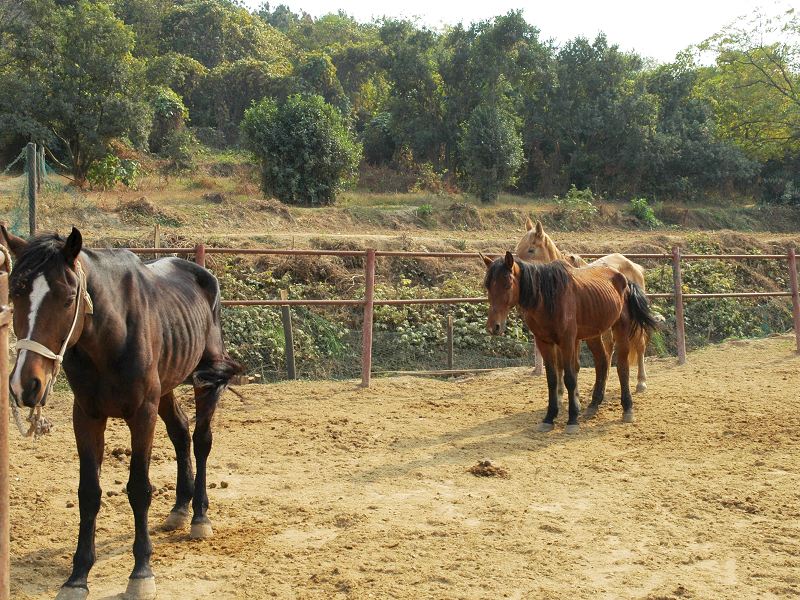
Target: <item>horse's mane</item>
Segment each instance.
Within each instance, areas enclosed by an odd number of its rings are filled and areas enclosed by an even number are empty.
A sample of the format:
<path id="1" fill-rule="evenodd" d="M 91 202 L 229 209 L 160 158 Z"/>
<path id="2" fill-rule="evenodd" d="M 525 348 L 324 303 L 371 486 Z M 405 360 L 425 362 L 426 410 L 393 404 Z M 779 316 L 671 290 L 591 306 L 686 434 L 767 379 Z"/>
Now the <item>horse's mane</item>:
<path id="1" fill-rule="evenodd" d="M 65 239 L 54 233 L 48 233 L 39 235 L 31 239 L 16 259 L 9 278 L 9 286 L 12 292 L 22 293 L 27 287 L 34 276 L 43 271 L 49 262 L 60 256 L 65 244 Z"/>
<path id="2" fill-rule="evenodd" d="M 547 313 L 551 315 L 555 312 L 556 302 L 568 284 L 570 277 L 567 269 L 568 265 L 562 261 L 556 261 L 544 264 L 527 263 L 518 259 L 514 260 L 520 270 L 519 285 L 520 289 L 519 304 L 524 308 L 530 309 L 535 307 L 541 298 Z M 488 268 L 484 284 L 488 290 L 492 282 L 502 272 L 508 272 L 503 260 L 497 260 Z"/>
<path id="3" fill-rule="evenodd" d="M 545 232 L 543 232 L 545 246 L 549 249 L 551 256 L 555 256 L 554 260 L 564 260 L 565 256 L 556 245 L 550 236 Z"/>
<path id="4" fill-rule="evenodd" d="M 567 264 L 560 260 L 545 264 L 530 264 L 516 259 L 517 264 L 520 268 L 520 296 L 519 303 L 524 308 L 534 308 L 541 297 L 547 313 L 551 315 L 555 312 L 556 303 L 569 281 L 569 274 L 567 270 Z"/>

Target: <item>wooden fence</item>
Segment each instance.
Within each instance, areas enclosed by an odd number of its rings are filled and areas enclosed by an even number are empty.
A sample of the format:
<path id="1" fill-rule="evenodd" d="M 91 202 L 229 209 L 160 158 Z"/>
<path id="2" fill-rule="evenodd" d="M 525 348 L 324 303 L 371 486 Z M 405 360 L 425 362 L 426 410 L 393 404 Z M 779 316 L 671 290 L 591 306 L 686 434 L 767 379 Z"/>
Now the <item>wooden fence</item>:
<path id="1" fill-rule="evenodd" d="M 679 365 L 686 363 L 686 345 L 684 309 L 684 300 L 707 298 L 748 298 L 791 297 L 793 305 L 793 319 L 797 352 L 800 353 L 800 306 L 795 249 L 791 247 L 786 254 L 683 254 L 676 245 L 671 253 L 627 254 L 629 260 L 670 261 L 673 273 L 673 292 L 648 294 L 649 298 L 673 299 L 675 307 L 677 356 Z M 362 385 L 369 388 L 372 371 L 372 332 L 374 306 L 384 305 L 458 304 L 487 302 L 486 297 L 405 299 L 375 299 L 375 268 L 377 259 L 387 257 L 416 258 L 440 258 L 476 260 L 481 256 L 477 253 L 459 252 L 420 252 L 365 250 L 323 250 L 216 248 L 199 244 L 192 248 L 138 248 L 130 250 L 139 254 L 178 254 L 193 258 L 197 263 L 206 266 L 206 256 L 211 254 L 228 255 L 328 256 L 364 258 L 365 294 L 362 299 L 333 299 L 297 300 L 277 299 L 223 300 L 222 305 L 227 306 L 363 306 L 362 351 Z M 786 291 L 766 292 L 684 293 L 682 287 L 681 262 L 689 260 L 758 261 L 786 260 L 789 273 L 790 289 Z M 600 258 L 603 254 L 583 254 L 584 258 Z"/>

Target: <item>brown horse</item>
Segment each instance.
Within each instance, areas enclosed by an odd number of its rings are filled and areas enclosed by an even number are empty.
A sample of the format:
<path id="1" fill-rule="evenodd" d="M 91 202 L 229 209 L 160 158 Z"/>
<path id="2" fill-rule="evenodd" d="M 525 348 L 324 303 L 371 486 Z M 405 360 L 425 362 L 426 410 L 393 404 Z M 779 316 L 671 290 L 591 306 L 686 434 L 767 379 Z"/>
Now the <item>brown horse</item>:
<path id="1" fill-rule="evenodd" d="M 220 322 L 220 296 L 218 282 L 208 271 L 186 260 L 166 258 L 145 264 L 129 251 L 83 249 L 81 232 L 74 228 L 66 240 L 52 233 L 26 241 L 0 228 L 3 238 L 16 260 L 9 280 L 18 352 L 10 383 L 12 399 L 17 406 L 42 407 L 62 364 L 74 396 L 73 425 L 80 464 L 79 497 L 80 525 L 72 572 L 58 594 L 59 599 L 84 599 L 88 594 L 88 574 L 95 561 L 95 523 L 101 502 L 100 473 L 104 450 L 104 434 L 108 418 L 123 418 L 131 431 L 130 477 L 126 486 L 135 524 L 134 564 L 125 597 L 139 600 L 155 598 L 155 580 L 150 564 L 152 546 L 148 529 L 148 514 L 152 493 L 148 472 L 156 422 L 160 415 L 175 448 L 177 463 L 176 502 L 164 526 L 173 529 L 187 525 L 192 501 L 191 537 L 208 537 L 213 533 L 207 516 L 206 465 L 212 441 L 211 422 L 220 395 L 230 380 L 242 368 L 225 353 Z M 187 417 L 177 403 L 172 390 L 187 379 L 194 387 L 197 417 L 194 433 L 190 439 Z M 198 474 L 193 475 L 190 451 L 193 442 Z"/>
<path id="2" fill-rule="evenodd" d="M 526 223 L 526 233 L 516 247 L 515 254 L 522 260 L 535 263 L 547 263 L 557 260 L 565 260 L 574 267 L 593 266 L 605 266 L 613 268 L 621 272 L 628 280 L 637 284 L 645 292 L 645 271 L 643 267 L 618 253 L 609 254 L 590 263 L 586 261 L 576 254 L 566 254 L 561 252 L 550 237 L 543 229 L 541 222 L 537 221 L 535 226 L 528 217 Z M 638 369 L 636 392 L 644 392 L 647 388 L 647 376 L 644 358 L 649 336 L 645 329 L 639 329 L 631 340 L 629 362 L 637 361 Z M 613 342 L 613 338 L 610 333 L 605 338 L 608 343 Z"/>
<path id="3" fill-rule="evenodd" d="M 657 323 L 650 312 L 646 297 L 638 285 L 628 280 L 618 270 L 603 266 L 576 269 L 563 261 L 540 264 L 525 263 L 507 252 L 505 257 L 493 260 L 483 257 L 487 270 L 485 282 L 490 305 L 487 329 L 492 335 L 503 334 L 510 310 L 518 307 L 544 359 L 548 388 L 548 409 L 539 431 L 551 431 L 559 409 L 557 386 L 559 371 L 563 371 L 563 379 L 568 392 L 569 406 L 567 433 L 577 432 L 579 408 L 576 393 L 579 340 L 586 340 L 595 360 L 596 379 L 591 402 L 585 413 L 585 418 L 593 417 L 603 400 L 610 356 L 599 336 L 611 328 L 618 350 L 617 369 L 620 382 L 624 423 L 633 421 L 633 406 L 629 386 L 628 350 L 631 339 L 638 329 L 652 330 Z"/>

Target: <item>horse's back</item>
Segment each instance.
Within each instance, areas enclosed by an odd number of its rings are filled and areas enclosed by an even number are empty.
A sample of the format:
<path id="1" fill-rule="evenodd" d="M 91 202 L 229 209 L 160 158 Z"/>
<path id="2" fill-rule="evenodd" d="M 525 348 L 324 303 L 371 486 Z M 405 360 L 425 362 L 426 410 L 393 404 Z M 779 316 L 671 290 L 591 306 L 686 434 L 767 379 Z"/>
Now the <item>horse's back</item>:
<path id="1" fill-rule="evenodd" d="M 220 299 L 220 290 L 218 280 L 206 269 L 190 261 L 174 257 L 166 257 L 143 264 L 155 278 L 158 284 L 170 286 L 173 290 L 176 286 L 180 286 L 186 294 L 190 295 L 198 291 L 202 292 L 213 314 L 218 311 Z"/>
<path id="2" fill-rule="evenodd" d="M 610 267 L 617 270 L 630 280 L 638 284 L 643 289 L 645 288 L 644 269 L 642 266 L 632 261 L 623 255 L 618 253 L 613 253 L 602 257 L 590 263 L 589 266 L 597 266 L 601 265 Z"/>

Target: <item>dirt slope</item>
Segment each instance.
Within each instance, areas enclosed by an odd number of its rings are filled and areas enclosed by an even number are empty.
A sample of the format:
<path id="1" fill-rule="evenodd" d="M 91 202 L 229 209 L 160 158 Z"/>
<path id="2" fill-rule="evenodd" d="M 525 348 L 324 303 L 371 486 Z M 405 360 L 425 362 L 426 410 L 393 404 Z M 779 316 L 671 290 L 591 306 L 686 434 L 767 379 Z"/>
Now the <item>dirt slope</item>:
<path id="1" fill-rule="evenodd" d="M 622 425 L 613 376 L 606 408 L 576 436 L 532 432 L 544 409 L 544 381 L 519 368 L 451 382 L 408 378 L 377 379 L 372 390 L 359 390 L 354 382 L 300 382 L 238 388 L 243 398 L 228 393 L 218 414 L 210 471 L 210 514 L 217 535 L 211 541 L 189 541 L 186 532 L 154 532 L 154 563 L 161 599 L 222 598 L 780 598 L 800 596 L 800 415 L 795 406 L 800 379 L 800 359 L 792 353 L 793 340 L 786 338 L 730 343 L 691 354 L 687 366 L 676 367 L 673 360 L 655 362 L 650 369 L 650 391 L 637 399 L 637 424 Z M 52 598 L 68 573 L 78 525 L 77 490 L 77 459 L 69 426 L 68 397 L 61 395 L 47 412 L 60 427 L 48 438 L 35 442 L 12 437 L 12 598 Z M 111 452 L 128 446 L 125 426 L 115 422 L 109 429 L 102 481 L 105 502 L 97 524 L 98 562 L 91 575 L 92 598 L 113 598 L 124 590 L 131 565 L 132 519 L 125 495 L 105 496 L 105 491 L 120 492 L 127 478 L 127 458 Z M 152 471 L 152 483 L 161 490 L 174 482 L 174 464 L 163 426 L 159 427 Z M 474 477 L 466 469 L 487 457 L 509 471 L 508 479 Z M 150 519 L 155 527 L 170 510 L 173 491 L 155 496 Z M 592 371 L 585 370 L 580 383 L 588 394 Z"/>

